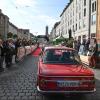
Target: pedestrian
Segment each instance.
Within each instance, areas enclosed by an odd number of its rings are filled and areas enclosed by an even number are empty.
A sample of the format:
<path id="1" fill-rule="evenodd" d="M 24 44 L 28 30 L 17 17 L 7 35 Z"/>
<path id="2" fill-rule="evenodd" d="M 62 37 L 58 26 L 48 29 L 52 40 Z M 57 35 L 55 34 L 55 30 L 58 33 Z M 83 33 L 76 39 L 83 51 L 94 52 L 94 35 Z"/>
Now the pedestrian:
<path id="1" fill-rule="evenodd" d="M 89 37 L 85 44 L 86 53 L 88 53 L 89 49 L 90 39 Z"/>
<path id="2" fill-rule="evenodd" d="M 90 55 L 89 60 L 89 65 L 93 68 L 97 67 L 96 66 L 96 62 L 97 60 L 96 55 L 98 48 L 97 42 L 96 39 L 92 39 L 94 40 L 94 43 L 89 45 L 89 57 Z"/>
<path id="3" fill-rule="evenodd" d="M 77 48 L 77 41 L 75 39 L 73 43 L 73 47 L 75 50 L 79 50 Z"/>
<path id="4" fill-rule="evenodd" d="M 79 52 L 77 52 L 81 55 L 85 55 L 85 49 L 84 42 L 80 45 Z"/>
<path id="5" fill-rule="evenodd" d="M 0 72 L 4 71 L 3 65 L 4 57 L 4 53 L 3 42 L 1 38 L 0 40 Z"/>
<path id="6" fill-rule="evenodd" d="M 7 68 L 11 67 L 12 63 L 12 58 L 14 54 L 15 50 L 15 46 L 12 39 L 10 38 L 6 41 L 5 50 L 5 60 L 6 66 Z"/>
<path id="7" fill-rule="evenodd" d="M 15 62 L 18 62 L 18 55 L 17 57 L 19 47 L 21 47 L 22 46 L 21 39 L 17 39 L 17 41 L 15 43 Z"/>
<path id="8" fill-rule="evenodd" d="M 78 40 L 77 45 L 77 50 L 79 53 L 79 49 L 81 44 L 80 40 Z"/>

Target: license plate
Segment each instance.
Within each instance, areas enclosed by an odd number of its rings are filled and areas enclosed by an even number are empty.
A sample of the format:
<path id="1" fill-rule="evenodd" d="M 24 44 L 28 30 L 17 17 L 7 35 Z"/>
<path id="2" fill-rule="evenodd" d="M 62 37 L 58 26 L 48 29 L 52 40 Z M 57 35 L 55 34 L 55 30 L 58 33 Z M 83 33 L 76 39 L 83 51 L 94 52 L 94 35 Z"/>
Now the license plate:
<path id="1" fill-rule="evenodd" d="M 79 85 L 79 81 L 57 81 L 57 86 L 60 87 L 78 87 Z"/>

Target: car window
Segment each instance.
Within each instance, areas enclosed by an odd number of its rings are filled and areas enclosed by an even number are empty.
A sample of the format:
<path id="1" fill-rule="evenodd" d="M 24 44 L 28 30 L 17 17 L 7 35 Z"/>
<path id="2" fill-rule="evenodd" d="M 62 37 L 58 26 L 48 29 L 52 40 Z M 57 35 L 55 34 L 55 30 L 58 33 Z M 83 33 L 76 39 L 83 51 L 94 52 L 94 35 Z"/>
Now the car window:
<path id="1" fill-rule="evenodd" d="M 80 59 L 76 51 L 72 50 L 64 50 L 60 49 L 62 50 L 59 50 L 55 49 L 57 50 L 54 49 L 52 50 L 47 50 L 44 55 L 43 58 L 43 62 L 46 63 L 53 63 L 66 64 L 80 64 Z"/>

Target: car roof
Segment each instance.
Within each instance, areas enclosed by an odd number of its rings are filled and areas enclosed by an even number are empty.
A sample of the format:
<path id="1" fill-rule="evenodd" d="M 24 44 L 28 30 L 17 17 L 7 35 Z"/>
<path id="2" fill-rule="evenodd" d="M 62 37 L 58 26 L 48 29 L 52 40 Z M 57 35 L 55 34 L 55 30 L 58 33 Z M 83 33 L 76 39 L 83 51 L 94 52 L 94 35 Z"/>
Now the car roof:
<path id="1" fill-rule="evenodd" d="M 44 51 L 52 49 L 57 49 L 64 50 L 62 49 L 71 50 L 75 50 L 75 49 L 63 46 L 48 46 L 44 48 Z"/>

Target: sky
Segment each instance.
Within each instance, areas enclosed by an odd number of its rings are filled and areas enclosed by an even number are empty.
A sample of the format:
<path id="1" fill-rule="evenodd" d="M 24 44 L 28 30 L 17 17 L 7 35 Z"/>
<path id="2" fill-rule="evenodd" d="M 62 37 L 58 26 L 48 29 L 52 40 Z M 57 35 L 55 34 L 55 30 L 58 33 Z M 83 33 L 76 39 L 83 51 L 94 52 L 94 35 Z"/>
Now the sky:
<path id="1" fill-rule="evenodd" d="M 49 34 L 55 22 L 59 21 L 60 19 L 60 15 L 65 7 L 69 1 L 70 0 L 2 0 L 2 2 L 0 4 L 0 9 L 2 9 L 2 12 L 9 17 L 10 22 L 11 22 L 19 28 L 28 29 L 30 29 L 30 32 L 34 34 L 35 35 L 41 35 L 45 34 L 45 27 L 48 26 L 49 28 Z"/>

